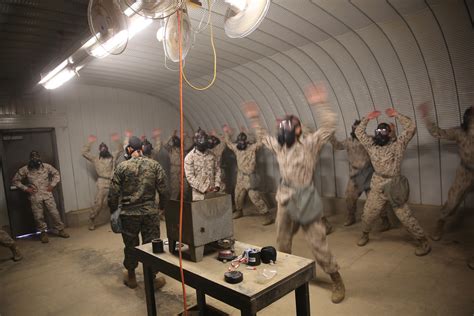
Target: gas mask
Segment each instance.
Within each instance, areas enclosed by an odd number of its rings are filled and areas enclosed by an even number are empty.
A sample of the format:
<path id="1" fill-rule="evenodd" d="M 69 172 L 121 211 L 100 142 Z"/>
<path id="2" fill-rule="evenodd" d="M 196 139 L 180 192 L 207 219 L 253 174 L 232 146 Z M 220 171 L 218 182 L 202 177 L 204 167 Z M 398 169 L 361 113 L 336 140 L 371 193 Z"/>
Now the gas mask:
<path id="1" fill-rule="evenodd" d="M 377 127 L 375 131 L 375 134 L 373 138 L 375 144 L 379 146 L 383 146 L 389 143 L 391 139 L 391 129 L 389 124 L 385 123 L 380 123 Z"/>
<path id="2" fill-rule="evenodd" d="M 472 107 L 466 109 L 463 116 L 463 122 L 462 120 L 461 128 L 466 132 L 470 131 L 469 130 L 474 128 L 474 120 L 472 120 L 472 115 L 473 115 L 472 111 Z"/>
<path id="3" fill-rule="evenodd" d="M 28 169 L 38 169 L 41 167 L 42 163 L 41 157 L 38 151 L 31 151 L 30 155 L 30 159 L 28 165 Z"/>
<path id="4" fill-rule="evenodd" d="M 360 123 L 362 121 L 358 120 L 355 120 L 352 126 L 352 128 L 351 135 L 353 140 L 356 140 L 357 138 L 356 133 L 355 135 L 355 131 L 357 127 Z"/>
<path id="5" fill-rule="evenodd" d="M 99 146 L 99 157 L 102 158 L 108 158 L 112 157 L 112 156 L 109 151 L 107 145 L 105 143 L 101 143 Z"/>
<path id="6" fill-rule="evenodd" d="M 197 150 L 203 153 L 204 152 L 209 148 L 209 138 L 207 134 L 204 130 L 202 130 L 199 128 L 194 137 L 194 143 Z"/>
<path id="7" fill-rule="evenodd" d="M 171 140 L 172 144 L 172 146 L 179 148 L 180 146 L 180 138 L 177 136 L 173 136 Z"/>
<path id="8" fill-rule="evenodd" d="M 237 137 L 237 144 L 236 146 L 238 150 L 245 150 L 247 148 L 248 144 L 247 139 L 247 135 L 243 132 L 241 132 Z"/>
<path id="9" fill-rule="evenodd" d="M 214 148 L 218 145 L 219 145 L 221 141 L 220 140 L 220 139 L 215 136 L 210 136 L 209 139 L 209 149 L 213 149 Z"/>
<path id="10" fill-rule="evenodd" d="M 280 146 L 287 145 L 285 146 L 290 147 L 298 140 L 299 135 L 296 135 L 296 128 L 302 126 L 298 118 L 292 115 L 287 115 L 279 124 L 278 132 L 277 135 L 277 139 Z"/>
<path id="11" fill-rule="evenodd" d="M 153 147 L 151 143 L 146 139 L 143 142 L 143 154 L 146 156 L 151 156 L 153 149 Z"/>
<path id="12" fill-rule="evenodd" d="M 125 147 L 124 152 L 124 157 L 127 161 L 128 160 L 132 158 L 132 155 L 135 151 L 142 150 L 143 145 L 141 140 L 137 137 L 136 136 L 132 136 L 129 140 L 129 144 Z"/>

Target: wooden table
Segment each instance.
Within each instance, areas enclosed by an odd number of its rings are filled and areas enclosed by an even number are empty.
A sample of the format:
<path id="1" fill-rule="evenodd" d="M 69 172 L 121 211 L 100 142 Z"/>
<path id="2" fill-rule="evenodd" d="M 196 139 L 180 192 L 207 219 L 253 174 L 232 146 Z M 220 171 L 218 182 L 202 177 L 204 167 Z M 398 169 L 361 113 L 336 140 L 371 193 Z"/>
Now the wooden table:
<path id="1" fill-rule="evenodd" d="M 205 255 L 202 261 L 196 263 L 183 260 L 184 277 L 186 285 L 196 289 L 197 301 L 201 316 L 206 307 L 205 296 L 208 295 L 240 310 L 242 315 L 255 315 L 259 311 L 292 291 L 295 291 L 296 305 L 296 315 L 310 315 L 309 287 L 308 283 L 313 277 L 315 264 L 313 260 L 278 252 L 276 265 L 260 264 L 256 270 L 248 270 L 244 263 L 237 269 L 245 275 L 243 281 L 238 284 L 230 284 L 224 281 L 224 275 L 231 263 L 223 263 L 217 260 L 217 253 Z M 157 315 L 154 291 L 154 282 L 153 271 L 158 271 L 180 281 L 179 258 L 171 254 L 165 244 L 165 252 L 161 254 L 154 254 L 150 243 L 136 247 L 136 254 L 138 259 L 143 265 L 146 299 L 148 315 Z M 278 272 L 272 279 L 263 284 L 256 282 L 257 275 L 265 268 L 276 268 Z M 236 254 L 241 254 L 245 248 L 261 248 L 236 241 L 235 246 Z"/>

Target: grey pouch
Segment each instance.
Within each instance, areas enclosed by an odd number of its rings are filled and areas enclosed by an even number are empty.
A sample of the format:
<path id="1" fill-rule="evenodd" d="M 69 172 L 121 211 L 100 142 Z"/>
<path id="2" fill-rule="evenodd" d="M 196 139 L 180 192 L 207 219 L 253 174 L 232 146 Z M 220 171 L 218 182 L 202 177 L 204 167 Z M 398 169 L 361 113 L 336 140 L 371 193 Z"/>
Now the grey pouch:
<path id="1" fill-rule="evenodd" d="M 111 228 L 114 233 L 122 233 L 122 223 L 120 218 L 120 214 L 121 210 L 119 207 L 116 211 L 111 214 L 110 222 Z"/>
<path id="2" fill-rule="evenodd" d="M 323 204 L 318 192 L 315 186 L 312 183 L 310 186 L 303 188 L 298 188 L 294 190 L 294 193 L 289 200 L 286 206 L 285 206 L 291 219 L 299 224 L 304 225 L 311 223 L 321 218 L 323 211 Z"/>
<path id="3" fill-rule="evenodd" d="M 400 176 L 392 178 L 391 181 L 384 185 L 383 190 L 385 195 L 387 199 L 390 203 L 393 208 L 397 208 L 402 206 L 408 201 L 410 189 L 408 180 L 405 176 L 401 175 Z"/>
<path id="4" fill-rule="evenodd" d="M 366 191 L 370 190 L 370 184 L 374 170 L 372 165 L 369 163 L 367 166 L 359 170 L 359 172 L 355 175 L 351 177 L 351 178 L 354 182 L 357 188 L 361 188 L 361 191 Z"/>
<path id="5" fill-rule="evenodd" d="M 260 178 L 259 175 L 254 172 L 255 173 L 253 173 L 249 175 L 250 181 L 250 186 L 249 188 L 253 190 L 257 190 L 260 182 Z"/>

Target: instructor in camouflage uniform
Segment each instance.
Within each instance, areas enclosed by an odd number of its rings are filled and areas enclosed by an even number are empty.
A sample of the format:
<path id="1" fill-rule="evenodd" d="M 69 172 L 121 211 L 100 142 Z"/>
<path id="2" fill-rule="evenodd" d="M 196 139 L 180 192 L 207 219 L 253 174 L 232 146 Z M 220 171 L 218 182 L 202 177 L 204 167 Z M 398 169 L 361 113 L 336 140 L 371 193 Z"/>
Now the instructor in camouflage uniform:
<path id="1" fill-rule="evenodd" d="M 347 155 L 349 163 L 349 179 L 347 184 L 345 196 L 346 196 L 347 217 L 344 226 L 348 226 L 353 225 L 356 221 L 357 200 L 364 191 L 367 197 L 370 191 L 370 183 L 374 170 L 367 152 L 355 134 L 356 127 L 360 124 L 360 120 L 355 120 L 352 127 L 351 137 L 346 139 L 343 141 L 338 141 L 334 135 L 331 139 L 331 144 L 335 150 L 347 150 Z M 380 216 L 382 221 L 382 226 L 381 231 L 386 231 L 390 229 L 390 223 L 386 213 L 385 207 L 381 212 Z"/>
<path id="2" fill-rule="evenodd" d="M 40 238 L 42 243 L 48 243 L 49 241 L 47 234 L 47 225 L 44 218 L 44 206 L 48 209 L 50 217 L 53 223 L 53 228 L 57 231 L 57 235 L 64 238 L 69 238 L 69 234 L 64 231 L 64 225 L 60 217 L 52 192 L 60 180 L 59 172 L 49 164 L 42 162 L 40 154 L 36 151 L 30 152 L 30 161 L 27 165 L 19 169 L 13 178 L 12 184 L 30 195 L 29 198 L 33 214 L 37 228 L 41 233 Z M 27 180 L 27 185 L 22 184 L 22 180 Z"/>
<path id="3" fill-rule="evenodd" d="M 474 111 L 472 107 L 465 110 L 461 126 L 448 129 L 440 129 L 429 117 L 429 106 L 427 102 L 420 106 L 420 110 L 424 119 L 429 132 L 432 136 L 440 139 L 444 139 L 456 142 L 461 161 L 456 173 L 454 181 L 448 193 L 448 198 L 442 207 L 440 216 L 437 222 L 436 228 L 431 237 L 433 240 L 437 241 L 441 239 L 444 232 L 444 228 L 447 220 L 455 214 L 458 207 L 464 198 L 466 194 L 474 186 Z"/>
<path id="4" fill-rule="evenodd" d="M 270 213 L 267 205 L 263 198 L 262 194 L 258 191 L 258 181 L 256 173 L 256 153 L 263 144 L 261 138 L 257 138 L 257 142 L 251 145 L 247 140 L 247 135 L 243 132 L 240 133 L 237 138 L 237 144 L 233 143 L 230 138 L 230 126 L 224 125 L 225 143 L 230 150 L 235 154 L 238 168 L 235 190 L 235 201 L 236 209 L 233 215 L 234 220 L 243 216 L 243 208 L 246 195 L 248 194 L 251 201 L 256 206 L 259 213 L 264 216 L 262 223 L 262 225 L 269 225 L 274 222 L 274 218 Z"/>
<path id="5" fill-rule="evenodd" d="M 219 185 L 220 183 L 220 168 L 217 164 L 217 160 L 213 153 L 209 149 L 209 142 L 208 135 L 203 130 L 199 129 L 194 138 L 195 147 L 186 155 L 184 163 L 185 175 L 188 182 L 192 189 L 192 200 L 194 201 L 205 200 L 205 193 L 218 192 L 220 189 Z"/>
<path id="6" fill-rule="evenodd" d="M 21 253 L 16 245 L 15 241 L 8 235 L 8 233 L 1 229 L 0 230 L 0 244 L 1 246 L 9 248 L 11 250 L 13 257 L 11 258 L 15 261 L 19 261 L 23 258 L 21 254 Z"/>
<path id="7" fill-rule="evenodd" d="M 140 244 L 139 235 L 141 232 L 142 239 L 142 243 L 149 243 L 152 239 L 160 238 L 160 220 L 157 207 L 155 204 L 155 195 L 157 191 L 160 195 L 160 208 L 164 208 L 164 204 L 169 198 L 169 194 L 166 182 L 166 174 L 158 162 L 143 156 L 141 140 L 136 137 L 132 136 L 129 141 L 128 145 L 125 149 L 129 159 L 121 163 L 116 168 L 112 180 L 108 198 L 108 202 L 111 212 L 115 212 L 121 203 L 122 207 L 120 217 L 122 224 L 122 237 L 125 245 L 124 252 L 125 257 L 123 263 L 127 271 L 124 275 L 124 284 L 133 289 L 137 286 L 135 270 L 138 265 L 137 259 L 134 253 L 134 248 Z M 155 279 L 155 288 L 161 288 L 165 283 L 165 279 L 161 277 Z"/>
<path id="8" fill-rule="evenodd" d="M 332 110 L 329 104 L 325 103 L 327 98 L 324 87 L 316 86 L 307 89 L 306 93 L 308 100 L 311 104 L 318 104 L 317 108 L 321 126 L 316 132 L 301 138 L 302 130 L 300 120 L 291 114 L 287 116 L 279 123 L 278 137 L 272 137 L 264 130 L 260 121 L 258 108 L 254 101 L 244 104 L 244 110 L 258 136 L 266 147 L 275 154 L 279 165 L 281 180 L 276 196 L 277 204 L 277 216 L 276 221 L 278 250 L 287 253 L 291 253 L 293 237 L 301 227 L 317 263 L 325 272 L 329 274 L 333 282 L 332 303 L 340 303 L 345 298 L 345 288 L 339 271 L 339 267 L 329 248 L 326 238 L 325 226 L 321 220 L 323 209 L 322 202 L 313 182 L 316 167 L 320 152 L 324 144 L 328 142 L 336 127 L 336 115 Z"/>
<path id="9" fill-rule="evenodd" d="M 99 155 L 97 156 L 91 154 L 91 147 L 93 143 L 97 141 L 97 137 L 93 135 L 88 136 L 88 143 L 83 148 L 82 153 L 83 157 L 92 163 L 97 174 L 97 180 L 96 184 L 97 190 L 93 207 L 91 209 L 89 216 L 89 230 L 95 230 L 95 219 L 105 207 L 107 209 L 107 198 L 109 190 L 111 177 L 112 177 L 115 164 L 119 154 L 123 151 L 120 141 L 120 136 L 116 133 L 111 136 L 112 141 L 115 143 L 116 151 L 110 153 L 106 144 L 102 142 L 99 146 Z"/>
<path id="10" fill-rule="evenodd" d="M 397 118 L 404 129 L 402 133 L 395 139 L 392 139 L 390 125 L 381 122 L 376 129 L 374 138 L 366 134 L 366 128 L 370 120 L 377 118 L 381 113 L 378 111 L 374 111 L 368 114 L 361 122 L 355 131 L 357 138 L 367 151 L 369 155 L 375 171 L 371 181 L 371 190 L 364 207 L 362 218 L 363 226 L 363 234 L 358 243 L 359 247 L 368 244 L 372 224 L 379 215 L 387 203 L 390 202 L 395 214 L 411 235 L 419 243 L 414 253 L 418 256 L 422 256 L 427 254 L 432 250 L 422 228 L 407 204 L 409 189 L 408 181 L 405 177 L 401 175 L 401 163 L 408 144 L 415 134 L 416 130 L 416 125 L 410 118 L 399 113 L 391 107 L 385 111 L 388 116 Z"/>

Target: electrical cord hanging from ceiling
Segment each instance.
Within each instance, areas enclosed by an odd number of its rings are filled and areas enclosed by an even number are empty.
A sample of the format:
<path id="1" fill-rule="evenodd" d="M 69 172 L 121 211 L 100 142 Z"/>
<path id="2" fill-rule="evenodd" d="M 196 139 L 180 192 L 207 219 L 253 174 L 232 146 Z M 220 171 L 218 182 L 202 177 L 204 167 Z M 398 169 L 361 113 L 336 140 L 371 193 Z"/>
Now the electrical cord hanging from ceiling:
<path id="1" fill-rule="evenodd" d="M 214 40 L 213 25 L 211 18 L 212 13 L 211 9 L 212 9 L 211 1 L 207 0 L 209 12 L 208 22 L 210 29 L 210 36 L 211 44 L 213 52 L 213 77 L 209 84 L 207 86 L 203 87 L 197 87 L 190 83 L 187 78 L 185 74 L 184 69 L 182 74 L 184 79 L 189 86 L 194 89 L 199 91 L 203 91 L 209 89 L 215 82 L 217 75 L 217 54 L 216 52 Z"/>
<path id="2" fill-rule="evenodd" d="M 184 315 L 187 316 L 186 290 L 184 276 L 182 253 L 182 238 L 184 199 L 184 122 L 183 99 L 183 68 L 182 51 L 181 16 L 181 11 L 179 10 L 177 11 L 178 29 L 179 55 L 179 85 L 180 119 L 180 163 L 181 167 L 180 174 L 180 200 L 179 223 L 179 239 L 178 243 L 179 261 L 183 298 Z"/>

